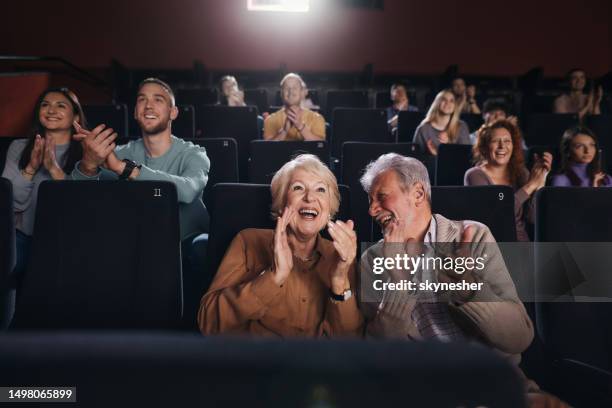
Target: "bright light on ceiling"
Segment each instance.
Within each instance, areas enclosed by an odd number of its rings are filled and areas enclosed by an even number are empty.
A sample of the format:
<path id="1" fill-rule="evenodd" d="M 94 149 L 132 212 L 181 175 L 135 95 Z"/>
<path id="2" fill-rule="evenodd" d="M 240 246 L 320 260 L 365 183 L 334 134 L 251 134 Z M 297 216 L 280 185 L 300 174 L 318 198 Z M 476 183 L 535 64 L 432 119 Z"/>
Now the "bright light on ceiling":
<path id="1" fill-rule="evenodd" d="M 310 0 L 247 0 L 247 9 L 250 11 L 266 11 L 289 12 L 308 12 L 310 9 Z"/>

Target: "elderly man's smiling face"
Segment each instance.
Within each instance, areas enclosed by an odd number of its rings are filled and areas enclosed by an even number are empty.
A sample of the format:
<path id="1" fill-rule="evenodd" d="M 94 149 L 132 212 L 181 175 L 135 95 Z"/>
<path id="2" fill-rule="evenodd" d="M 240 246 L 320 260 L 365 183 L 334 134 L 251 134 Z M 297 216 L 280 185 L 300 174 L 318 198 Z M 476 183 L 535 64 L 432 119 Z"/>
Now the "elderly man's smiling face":
<path id="1" fill-rule="evenodd" d="M 414 186 L 408 189 L 404 188 L 398 175 L 395 170 L 387 170 L 377 176 L 372 185 L 369 197 L 370 202 L 369 213 L 382 228 L 384 230 L 391 223 L 399 219 L 409 219 L 415 207 L 413 195 Z"/>

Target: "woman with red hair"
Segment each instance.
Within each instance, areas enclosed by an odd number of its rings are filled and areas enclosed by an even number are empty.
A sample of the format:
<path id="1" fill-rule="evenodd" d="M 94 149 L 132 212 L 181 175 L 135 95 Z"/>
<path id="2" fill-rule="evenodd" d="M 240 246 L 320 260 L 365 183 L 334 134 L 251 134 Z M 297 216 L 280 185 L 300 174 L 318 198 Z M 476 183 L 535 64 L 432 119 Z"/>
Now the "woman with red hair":
<path id="1" fill-rule="evenodd" d="M 533 211 L 531 199 L 536 191 L 545 185 L 547 176 L 551 168 L 553 156 L 547 152 L 540 157 L 536 158 L 535 163 L 530 173 L 525 166 L 520 129 L 509 120 L 500 120 L 490 126 L 482 128 L 479 132 L 476 144 L 473 149 L 475 166 L 467 171 L 464 177 L 465 186 L 484 185 L 507 185 L 513 187 L 515 194 L 515 213 L 517 237 L 517 241 L 530 241 L 526 229 L 526 222 L 533 222 Z M 525 208 L 527 202 L 529 208 Z"/>

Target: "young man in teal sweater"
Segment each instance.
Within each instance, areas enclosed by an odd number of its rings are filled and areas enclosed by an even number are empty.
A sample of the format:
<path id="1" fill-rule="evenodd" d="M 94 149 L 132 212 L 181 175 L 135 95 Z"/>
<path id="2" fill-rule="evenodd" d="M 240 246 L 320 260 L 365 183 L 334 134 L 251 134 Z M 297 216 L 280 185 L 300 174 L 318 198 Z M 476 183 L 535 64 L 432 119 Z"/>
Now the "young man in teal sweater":
<path id="1" fill-rule="evenodd" d="M 180 207 L 181 231 L 182 239 L 205 230 L 208 222 L 208 216 L 202 201 L 201 196 L 208 179 L 210 163 L 204 148 L 171 135 L 171 123 L 178 115 L 174 94 L 169 85 L 157 78 L 147 78 L 139 86 L 134 116 L 142 131 L 142 138 L 132 141 L 125 145 L 116 146 L 115 141 L 117 134 L 111 129 L 102 124 L 90 131 L 81 128 L 75 123 L 79 132 L 73 137 L 82 141 L 83 151 L 83 159 L 75 166 L 71 177 L 76 180 L 88 180 L 113 179 L 169 181 L 176 185 Z"/>

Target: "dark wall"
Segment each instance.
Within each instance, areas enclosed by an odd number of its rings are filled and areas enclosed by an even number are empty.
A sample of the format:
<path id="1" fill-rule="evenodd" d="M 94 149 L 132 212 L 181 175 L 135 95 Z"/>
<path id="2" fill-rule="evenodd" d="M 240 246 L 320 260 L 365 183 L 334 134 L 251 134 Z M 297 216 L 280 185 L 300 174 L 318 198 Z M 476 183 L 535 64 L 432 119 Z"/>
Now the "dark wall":
<path id="1" fill-rule="evenodd" d="M 311 14 L 255 13 L 246 11 L 246 0 L 142 0 L 56 1 L 50 2 L 12 1 L 0 27 L 4 54 L 60 55 L 86 67 L 107 66 L 113 56 L 130 67 L 189 67 L 194 59 L 199 59 L 208 67 L 218 69 L 274 69 L 284 62 L 293 70 L 359 70 L 368 62 L 374 63 L 376 72 L 438 73 L 450 64 L 457 63 L 465 73 L 517 74 L 537 65 L 543 66 L 547 75 L 559 75 L 576 65 L 585 67 L 590 73 L 600 75 L 612 69 L 612 35 L 608 21 L 612 7 L 606 0 L 589 0 L 567 3 L 550 0 L 518 0 L 510 2 L 466 1 L 386 0 L 384 11 L 369 10 L 331 6 L 332 0 L 314 0 Z"/>

